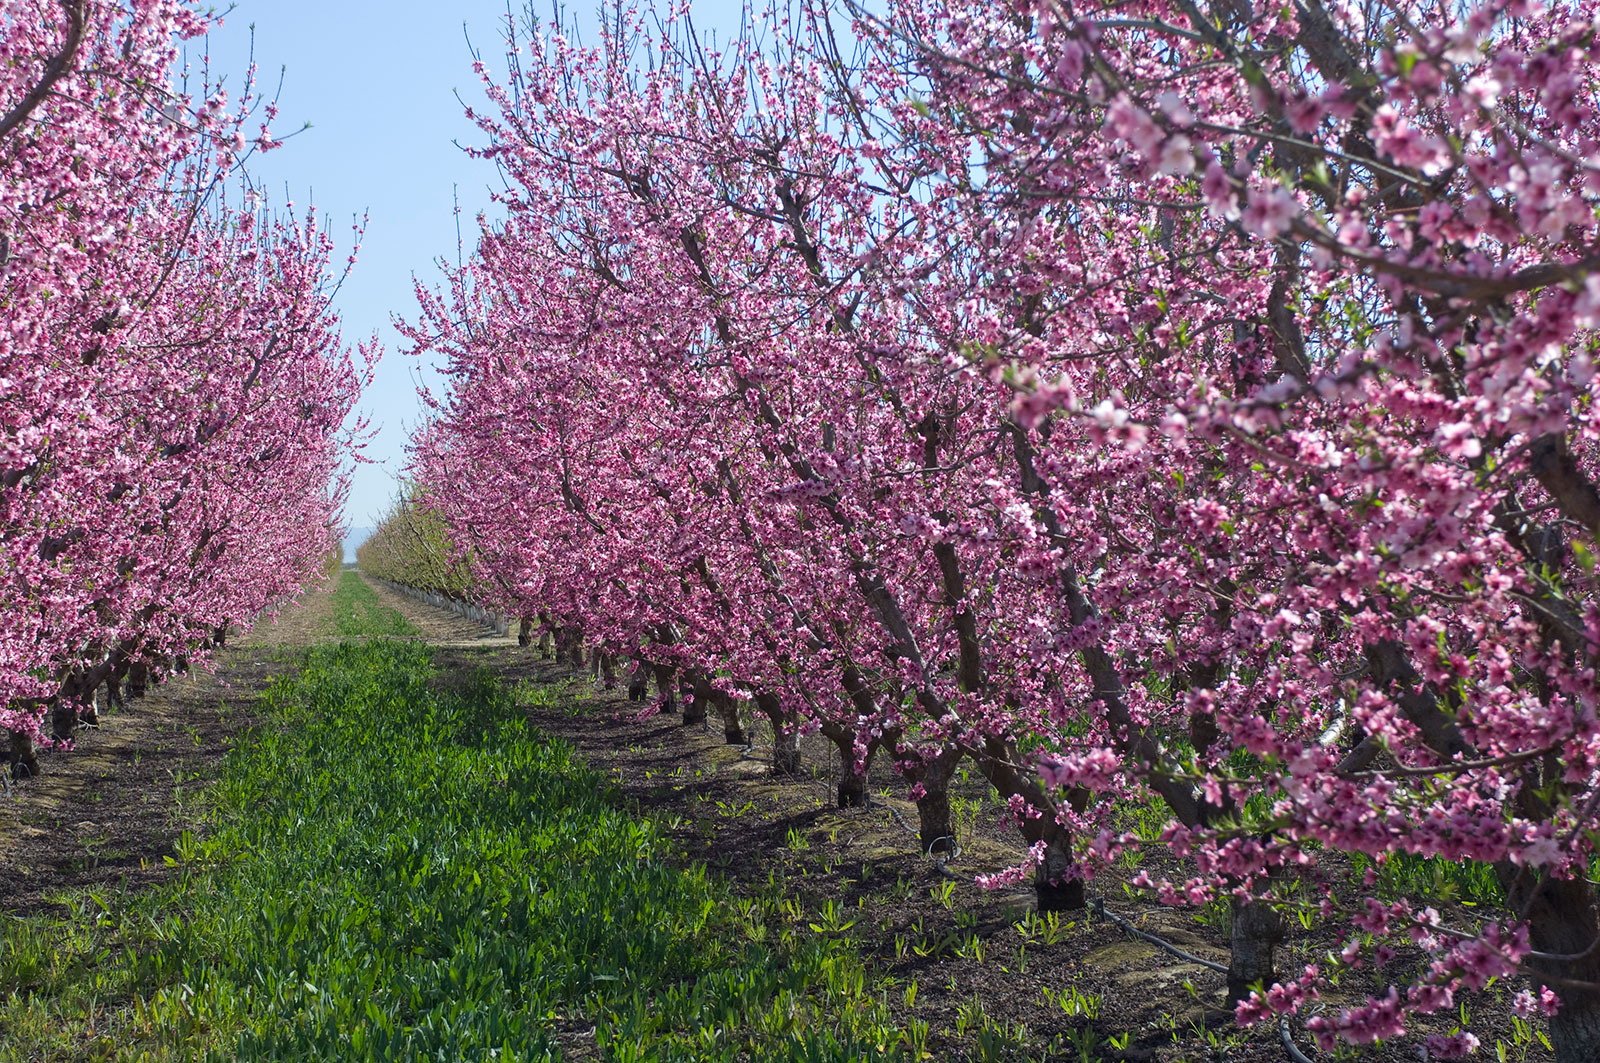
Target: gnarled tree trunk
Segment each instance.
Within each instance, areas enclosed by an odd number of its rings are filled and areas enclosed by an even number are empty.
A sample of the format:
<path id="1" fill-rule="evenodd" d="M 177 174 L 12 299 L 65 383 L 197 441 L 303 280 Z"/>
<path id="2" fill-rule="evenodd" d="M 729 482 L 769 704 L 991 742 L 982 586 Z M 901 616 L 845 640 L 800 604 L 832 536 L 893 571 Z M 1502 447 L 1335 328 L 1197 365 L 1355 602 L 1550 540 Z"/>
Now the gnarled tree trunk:
<path id="1" fill-rule="evenodd" d="M 837 807 L 865 807 L 867 803 L 867 774 L 872 760 L 880 744 L 880 740 L 875 738 L 868 742 L 864 753 L 858 760 L 857 753 L 858 734 L 854 730 L 832 722 L 823 724 L 822 731 L 833 742 L 840 753 L 841 771 L 837 795 Z"/>
<path id="2" fill-rule="evenodd" d="M 629 702 L 643 702 L 648 695 L 649 675 L 649 667 L 642 659 L 636 657 L 633 661 L 629 676 L 627 691 Z"/>
<path id="3" fill-rule="evenodd" d="M 32 736 L 23 732 L 11 731 L 10 769 L 14 779 L 30 778 L 38 774 L 38 761 Z"/>
<path id="4" fill-rule="evenodd" d="M 128 699 L 140 698 L 147 695 L 149 683 L 149 666 L 142 662 L 136 662 L 129 667 L 126 692 Z"/>
<path id="5" fill-rule="evenodd" d="M 1066 911 L 1083 909 L 1087 903 L 1083 880 L 1072 857 L 1070 830 L 1058 820 L 1057 807 L 1033 774 L 1025 775 L 1016 768 L 1019 759 L 1015 746 L 991 736 L 986 741 L 984 754 L 976 758 L 979 769 L 1005 798 L 1020 796 L 1037 815 L 1025 814 L 1019 825 L 1025 841 L 1031 846 L 1044 842 L 1044 855 L 1035 872 L 1035 892 L 1038 911 Z M 1078 810 L 1086 805 L 1089 795 L 1080 789 L 1071 792 L 1069 799 Z"/>
<path id="6" fill-rule="evenodd" d="M 729 744 L 742 745 L 748 744 L 740 714 L 738 701 L 726 693 L 716 689 L 712 696 L 712 702 L 717 708 L 723 722 L 725 742 Z"/>
<path id="7" fill-rule="evenodd" d="M 964 754 L 960 748 L 946 747 L 928 759 L 917 751 L 902 749 L 896 735 L 890 735 L 885 742 L 898 760 L 901 773 L 915 788 L 920 786 L 920 795 L 916 799 L 919 821 L 919 843 L 925 855 L 953 855 L 958 847 L 957 835 L 951 816 L 949 785 Z"/>

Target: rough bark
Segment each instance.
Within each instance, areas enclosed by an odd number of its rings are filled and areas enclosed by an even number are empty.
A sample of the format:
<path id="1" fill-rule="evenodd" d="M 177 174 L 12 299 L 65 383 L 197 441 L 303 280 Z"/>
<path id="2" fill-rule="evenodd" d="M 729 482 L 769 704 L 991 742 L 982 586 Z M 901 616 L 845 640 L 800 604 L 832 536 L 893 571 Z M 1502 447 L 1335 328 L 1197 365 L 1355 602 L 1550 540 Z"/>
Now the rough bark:
<path id="1" fill-rule="evenodd" d="M 631 669 L 627 691 L 630 702 L 641 702 L 645 700 L 648 694 L 649 676 L 649 666 L 641 659 L 635 658 Z"/>
<path id="2" fill-rule="evenodd" d="M 953 855 L 956 848 L 956 833 L 951 817 L 948 789 L 943 784 L 934 789 L 929 789 L 916 801 L 919 818 L 919 842 L 926 856 Z"/>
<path id="3" fill-rule="evenodd" d="M 597 675 L 605 690 L 611 690 L 615 689 L 617 681 L 612 655 L 597 648 L 594 652 L 594 658 Z"/>
<path id="4" fill-rule="evenodd" d="M 531 644 L 533 637 L 533 621 L 531 617 L 524 616 L 520 618 L 519 623 L 517 639 L 519 647 L 526 648 Z"/>
<path id="5" fill-rule="evenodd" d="M 150 674 L 148 666 L 142 662 L 132 664 L 128 672 L 126 694 L 129 699 L 144 697 L 148 691 Z"/>
<path id="6" fill-rule="evenodd" d="M 725 740 L 728 744 L 743 745 L 747 744 L 747 737 L 742 722 L 737 701 L 722 691 L 714 691 L 711 701 L 716 707 L 723 721 Z"/>
<path id="7" fill-rule="evenodd" d="M 1549 1034 L 1556 1063 L 1592 1063 L 1600 1058 L 1600 992 L 1593 987 L 1600 985 L 1600 924 L 1597 920 L 1595 889 L 1583 878 L 1560 879 L 1530 873 L 1527 869 L 1499 869 L 1504 882 L 1509 878 L 1508 899 L 1511 908 L 1527 913 L 1531 946 L 1545 957 L 1531 956 L 1526 965 L 1536 985 L 1549 987 L 1562 1001 L 1557 1014 L 1549 1019 Z"/>
<path id="8" fill-rule="evenodd" d="M 77 704 L 73 699 L 63 697 L 57 699 L 51 707 L 50 718 L 52 737 L 59 741 L 70 741 L 76 732 L 77 718 Z"/>
<path id="9" fill-rule="evenodd" d="M 841 765 L 840 779 L 837 794 L 838 807 L 865 807 L 867 803 L 867 772 L 880 743 L 876 738 L 867 743 L 866 751 L 858 764 L 856 751 L 857 733 L 852 729 L 833 723 L 824 723 L 822 730 L 824 735 L 833 741 L 839 752 Z"/>
<path id="10" fill-rule="evenodd" d="M 1230 1007 L 1249 997 L 1253 985 L 1270 986 L 1275 980 L 1275 947 L 1284 940 L 1286 925 L 1282 914 L 1265 901 L 1258 900 L 1243 902 L 1234 897 L 1231 902 L 1230 958 L 1227 979 L 1227 1001 Z"/>
<path id="11" fill-rule="evenodd" d="M 1087 900 L 1083 882 L 1071 854 L 1071 831 L 1057 819 L 1057 807 L 1033 774 L 1024 774 L 1017 769 L 1019 758 L 1013 745 L 992 736 L 986 740 L 984 753 L 975 758 L 979 769 L 1003 797 L 1019 796 L 1039 814 L 1023 817 L 1019 825 L 1024 839 L 1030 847 L 1041 841 L 1045 844 L 1044 857 L 1035 872 L 1035 893 L 1039 911 L 1068 911 L 1086 908 Z M 1081 811 L 1090 797 L 1086 790 L 1076 789 L 1070 795 L 1073 806 Z"/>

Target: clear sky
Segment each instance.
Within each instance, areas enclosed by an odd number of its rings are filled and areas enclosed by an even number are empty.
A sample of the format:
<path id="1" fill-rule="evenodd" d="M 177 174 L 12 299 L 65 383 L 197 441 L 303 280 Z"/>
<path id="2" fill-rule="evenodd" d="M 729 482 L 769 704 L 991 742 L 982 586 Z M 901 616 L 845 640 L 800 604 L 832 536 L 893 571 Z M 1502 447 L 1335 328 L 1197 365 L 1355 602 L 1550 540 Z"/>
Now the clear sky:
<path id="1" fill-rule="evenodd" d="M 366 451 L 376 464 L 358 467 L 345 516 L 353 526 L 371 525 L 391 501 L 404 460 L 405 441 L 422 416 L 416 385 L 437 382 L 429 366 L 406 354 L 389 323 L 392 312 L 414 318 L 413 275 L 431 285 L 439 279 L 436 260 L 457 258 L 457 227 L 452 196 L 460 198 L 461 235 L 471 250 L 478 211 L 490 208 L 488 187 L 495 177 L 493 166 L 467 159 L 453 142 L 479 144 L 481 134 L 463 116 L 455 91 L 471 102 L 480 99 L 464 29 L 494 74 L 505 71 L 502 36 L 507 0 L 388 0 L 241 0 L 208 40 L 213 71 L 231 73 L 234 84 L 247 66 L 252 32 L 261 81 L 274 85 L 284 69 L 277 136 L 311 125 L 276 151 L 255 157 L 250 166 L 274 202 L 314 203 L 332 223 L 341 263 L 349 250 L 351 217 L 365 213 L 369 219 L 359 263 L 337 298 L 347 343 L 376 332 L 389 350 L 361 406 L 377 430 Z M 705 30 L 738 23 L 733 0 L 694 0 L 695 20 Z M 587 13 L 593 8 L 580 3 L 570 9 Z"/>

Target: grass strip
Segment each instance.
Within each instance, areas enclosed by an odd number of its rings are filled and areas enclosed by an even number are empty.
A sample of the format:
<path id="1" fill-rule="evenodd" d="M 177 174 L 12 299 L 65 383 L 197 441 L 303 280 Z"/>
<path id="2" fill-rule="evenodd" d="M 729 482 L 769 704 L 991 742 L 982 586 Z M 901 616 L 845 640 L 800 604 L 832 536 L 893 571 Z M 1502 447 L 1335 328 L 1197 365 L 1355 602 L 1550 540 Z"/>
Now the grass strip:
<path id="1" fill-rule="evenodd" d="M 411 637 L 422 635 L 421 631 L 398 611 L 384 604 L 363 578 L 354 571 L 341 569 L 336 587 L 330 596 L 330 611 L 322 625 L 324 634 L 344 638 L 371 636 Z"/>
<path id="2" fill-rule="evenodd" d="M 733 900 L 698 867 L 674 866 L 672 844 L 653 823 L 632 818 L 571 749 L 535 734 L 513 697 L 487 674 L 440 676 L 421 644 L 382 640 L 312 649 L 297 676 L 279 681 L 264 697 L 264 725 L 229 759 L 207 797 L 206 832 L 181 839 L 172 883 L 132 894 L 70 896 L 70 917 L 7 920 L 0 943 L 0 1061 L 75 1058 L 138 1060 L 545 1060 L 583 1058 L 627 1061 L 916 1059 L 852 943 L 788 919 L 783 896 Z"/>

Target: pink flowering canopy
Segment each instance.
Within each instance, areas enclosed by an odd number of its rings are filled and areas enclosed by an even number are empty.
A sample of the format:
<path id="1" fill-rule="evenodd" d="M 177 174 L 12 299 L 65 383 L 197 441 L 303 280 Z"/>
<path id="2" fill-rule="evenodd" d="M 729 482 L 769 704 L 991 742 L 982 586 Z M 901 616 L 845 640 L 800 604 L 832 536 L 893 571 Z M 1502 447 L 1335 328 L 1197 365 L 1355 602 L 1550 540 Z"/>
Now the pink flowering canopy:
<path id="1" fill-rule="evenodd" d="M 52 706 L 83 702 L 103 680 L 135 666 L 167 672 L 204 656 L 231 624 L 244 625 L 318 575 L 333 544 L 343 486 L 338 470 L 352 443 L 342 426 L 367 372 L 344 352 L 328 302 L 330 240 L 314 218 L 274 217 L 253 194 L 232 187 L 243 155 L 276 146 L 267 126 L 274 108 L 256 97 L 248 77 L 239 99 L 175 66 L 181 41 L 203 32 L 208 23 L 186 4 L 162 0 L 23 0 L 0 16 L 0 386 L 0 538 L 5 585 L 0 621 L 0 726 L 27 744 Z"/>
<path id="2" fill-rule="evenodd" d="M 903 1 L 839 10 L 819 2 L 767 13 L 763 33 L 715 53 L 674 16 L 624 11 L 592 48 L 550 30 L 515 47 L 505 79 L 480 67 L 495 113 L 476 115 L 508 210 L 442 292 L 423 291 L 412 342 L 450 359 L 450 387 L 414 448 L 420 501 L 445 521 L 487 600 L 758 707 L 780 728 L 821 729 L 858 763 L 884 749 L 904 774 L 931 850 L 944 841 L 950 771 L 970 760 L 1013 807 L 1031 862 L 993 883 L 1034 876 L 1043 902 L 1082 903 L 1082 882 L 1140 838 L 1113 828 L 1118 800 L 1163 801 L 1180 873 L 1137 881 L 1171 904 L 1232 904 L 1230 993 L 1246 1023 L 1303 1011 L 1323 1047 L 1404 1036 L 1495 979 L 1530 976 L 1525 1011 L 1546 1010 L 1558 1059 L 1591 1060 L 1600 1050 L 1600 952 L 1590 871 L 1600 801 L 1595 662 L 1600 635 L 1594 328 L 1600 321 L 1600 159 L 1593 4 L 1240 4 Z M 1399 854 L 1489 866 L 1507 896 L 1501 915 L 1455 926 L 1424 903 L 1380 895 L 1375 870 Z M 1305 971 L 1277 972 L 1272 952 L 1294 910 L 1349 923 L 1343 952 Z M 1399 948 L 1420 962 L 1382 970 L 1372 999 L 1337 1009 L 1318 1004 L 1333 967 L 1372 969 Z M 1435 1059 L 1473 1049 L 1466 1032 L 1425 1042 Z"/>

